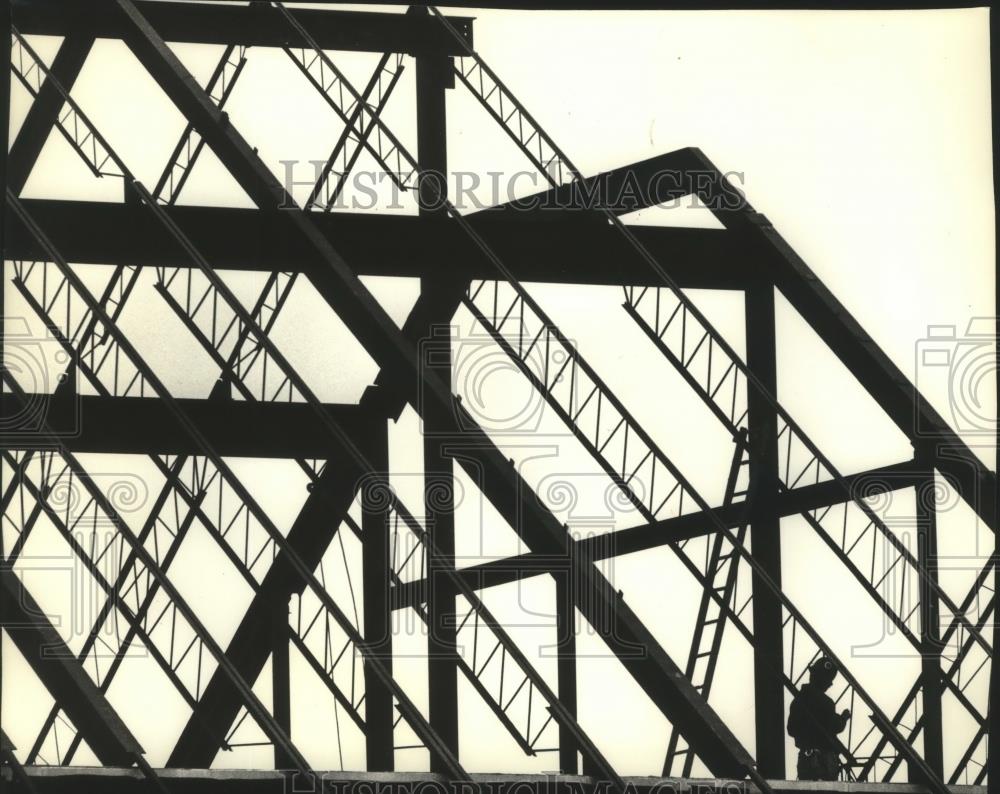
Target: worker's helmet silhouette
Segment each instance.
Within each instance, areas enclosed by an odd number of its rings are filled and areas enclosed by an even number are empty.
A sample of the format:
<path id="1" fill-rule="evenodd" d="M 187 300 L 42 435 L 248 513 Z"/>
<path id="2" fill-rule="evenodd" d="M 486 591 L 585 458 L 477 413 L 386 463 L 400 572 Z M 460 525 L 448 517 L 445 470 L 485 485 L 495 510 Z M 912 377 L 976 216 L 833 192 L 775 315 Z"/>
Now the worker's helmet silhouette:
<path id="1" fill-rule="evenodd" d="M 822 656 L 813 662 L 809 669 L 811 680 L 832 682 L 836 676 L 837 672 L 837 668 L 835 663 L 830 657 Z"/>

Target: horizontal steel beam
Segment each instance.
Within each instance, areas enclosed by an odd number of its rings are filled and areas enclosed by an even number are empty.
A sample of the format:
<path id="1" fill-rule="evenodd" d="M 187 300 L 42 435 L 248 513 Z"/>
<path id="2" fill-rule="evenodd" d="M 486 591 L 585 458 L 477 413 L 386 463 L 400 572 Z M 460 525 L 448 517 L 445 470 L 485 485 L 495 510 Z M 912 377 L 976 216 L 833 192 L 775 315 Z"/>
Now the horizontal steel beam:
<path id="1" fill-rule="evenodd" d="M 714 531 L 708 518 L 701 511 L 649 524 L 645 524 L 592 536 L 574 542 L 576 554 L 583 558 L 598 561 L 654 548 L 710 534 Z M 565 555 L 544 555 L 531 552 L 460 568 L 459 573 L 472 588 L 481 589 L 497 586 L 544 574 L 569 571 L 570 559 Z M 925 480 L 926 472 L 914 462 L 908 461 L 847 476 L 851 488 L 870 496 L 917 486 Z M 843 492 L 838 483 L 830 481 L 790 490 L 779 495 L 774 505 L 780 518 L 826 507 L 844 500 Z M 425 600 L 426 580 L 415 580 L 393 589 L 392 608 L 399 609 L 411 607 Z M 736 528 L 748 520 L 760 517 L 760 511 L 746 512 L 747 504 L 742 501 L 715 508 L 716 515 L 730 528 Z"/>
<path id="2" fill-rule="evenodd" d="M 5 417 L 24 416 L 20 427 L 7 426 L 0 438 L 0 443 L 15 448 L 32 447 L 32 423 L 46 416 L 52 429 L 62 434 L 67 449 L 72 452 L 101 452 L 123 454 L 199 454 L 186 440 L 176 438 L 180 430 L 159 399 L 128 397 L 30 395 L 33 412 L 21 414 L 22 406 L 14 394 L 0 394 L 0 409 Z M 330 452 L 322 422 L 308 405 L 296 403 L 252 403 L 247 401 L 181 398 L 178 402 L 206 436 L 226 456 L 269 457 L 323 457 Z M 591 538 L 583 543 L 596 549 L 613 535 L 624 545 L 611 556 L 647 549 L 667 542 L 711 533 L 701 512 Z M 911 460 L 846 476 L 846 482 L 860 493 L 871 495 L 916 486 L 926 471 Z M 777 504 L 780 516 L 789 516 L 842 501 L 844 492 L 836 482 L 829 481 L 793 489 L 780 495 Z M 378 420 L 385 398 L 373 395 L 361 404 L 326 404 L 326 410 L 338 423 L 355 428 Z M 737 527 L 743 519 L 743 502 L 715 509 L 729 527 Z"/>
<path id="3" fill-rule="evenodd" d="M 474 226 L 503 257 L 520 281 L 587 284 L 638 285 L 659 283 L 643 263 L 623 261 L 619 237 L 606 225 L 599 225 L 580 213 L 554 213 L 547 223 L 538 223 L 531 214 L 485 211 L 470 217 Z M 309 214 L 318 229 L 337 246 L 360 275 L 468 280 L 495 277 L 495 270 L 452 220 L 440 217 L 337 212 Z M 183 267 L 191 264 L 143 207 L 113 203 L 24 199 L 24 206 L 47 232 L 56 246 L 71 263 Z M 251 209 L 176 206 L 164 208 L 217 269 L 302 271 L 311 279 L 324 278 L 328 268 L 290 227 L 280 213 Z M 753 266 L 736 237 L 722 230 L 639 226 L 631 229 L 668 267 L 672 276 L 685 288 L 743 289 Z M 6 228 L 5 256 L 10 259 L 31 259 L 41 255 L 36 242 L 16 223 Z"/>
<path id="4" fill-rule="evenodd" d="M 272 770 L 204 769 L 165 769 L 156 771 L 170 794 L 284 794 L 288 789 L 287 773 Z M 142 794 L 148 785 L 136 770 L 87 767 L 27 767 L 27 772 L 40 794 L 78 794 L 82 791 L 100 790 L 104 794 Z M 424 772 L 367 773 L 361 772 L 316 771 L 317 775 L 334 791 L 382 789 L 400 794 L 418 794 L 422 792 L 459 792 L 461 787 L 450 785 L 439 776 Z M 607 788 L 589 776 L 513 774 L 472 774 L 472 780 L 482 791 L 544 791 L 553 794 L 597 794 Z M 682 791 L 696 791 L 700 794 L 721 794 L 747 790 L 743 781 L 712 779 L 687 780 L 646 777 L 625 777 L 627 788 L 637 794 L 669 794 Z M 807 782 L 777 780 L 768 782 L 776 794 L 841 794 L 846 789 L 843 782 Z M 927 794 L 927 787 L 915 784 L 851 782 L 851 794 Z M 949 787 L 954 794 L 986 794 L 986 786 L 957 785 Z"/>
<path id="5" fill-rule="evenodd" d="M 296 16 L 324 49 L 377 52 L 462 54 L 457 42 L 449 36 L 437 20 L 398 13 L 365 12 L 319 9 L 295 9 Z M 197 3 L 138 0 L 135 5 L 169 42 L 270 47 L 283 47 L 288 43 L 277 11 L 268 4 L 239 5 L 227 2 Z M 119 39 L 126 32 L 120 15 L 115 8 L 102 2 L 81 3 L 77 0 L 12 0 L 13 22 L 22 33 L 59 36 L 76 33 L 102 38 Z M 472 17 L 448 17 L 451 23 L 472 45 Z"/>
<path id="6" fill-rule="evenodd" d="M 0 567 L 0 621 L 10 638 L 51 695 L 62 708 L 99 760 L 106 765 L 132 764 L 144 751 L 100 690 L 84 670 L 75 656 L 18 576 L 8 567 Z"/>
<path id="7" fill-rule="evenodd" d="M 46 421 L 70 451 L 84 453 L 153 454 L 201 455 L 162 401 L 153 398 L 107 397 L 84 395 L 31 395 L 28 406 L 22 405 L 15 394 L 0 394 L 0 415 L 18 419 L 17 426 L 9 421 L 0 433 L 0 444 L 12 448 L 32 448 L 40 445 L 41 426 Z M 237 400 L 178 399 L 179 403 L 222 456 L 280 458 L 325 458 L 332 453 L 332 447 L 319 419 L 310 406 L 299 403 L 253 403 Z M 331 405 L 324 406 L 332 418 L 343 425 L 358 428 L 365 427 L 371 413 L 355 405 Z"/>

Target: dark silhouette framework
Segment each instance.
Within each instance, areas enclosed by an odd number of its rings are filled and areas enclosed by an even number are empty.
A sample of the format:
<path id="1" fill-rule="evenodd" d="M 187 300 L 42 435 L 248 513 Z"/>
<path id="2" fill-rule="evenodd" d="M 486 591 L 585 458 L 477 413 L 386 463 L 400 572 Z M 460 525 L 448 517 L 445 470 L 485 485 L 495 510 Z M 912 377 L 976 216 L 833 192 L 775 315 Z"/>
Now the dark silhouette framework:
<path id="1" fill-rule="evenodd" d="M 458 687 L 462 676 L 525 754 L 553 753 L 562 772 L 588 774 L 623 792 L 626 784 L 578 722 L 572 611 L 578 609 L 672 726 L 662 774 L 690 778 L 695 756 L 720 778 L 765 782 L 785 777 L 785 706 L 817 656 L 831 656 L 842 671 L 833 698 L 854 713 L 839 749 L 848 781 L 917 781 L 943 794 L 951 783 L 985 781 L 989 720 L 965 694 L 973 680 L 990 672 L 995 561 L 988 560 L 959 604 L 937 582 L 934 501 L 918 497 L 918 554 L 913 554 L 866 501 L 880 492 L 915 488 L 920 497 L 943 476 L 988 528 L 996 532 L 996 479 L 770 225 L 698 149 L 683 149 L 596 176 L 584 177 L 473 48 L 473 20 L 418 7 L 395 13 L 133 0 L 16 0 L 10 9 L 10 73 L 34 98 L 6 158 L 4 274 L 59 343 L 68 362 L 55 389 L 30 391 L 5 362 L 3 400 L 4 521 L 17 532 L 2 571 L 5 629 L 56 701 L 33 747 L 14 748 L 4 734 L 2 757 L 15 784 L 37 791 L 75 781 L 52 773 L 86 744 L 107 768 L 104 783 L 140 780 L 110 767 L 134 767 L 158 789 L 221 788 L 234 780 L 172 776 L 171 768 L 206 769 L 251 721 L 274 750 L 275 769 L 313 772 L 291 737 L 288 652 L 293 645 L 365 736 L 368 771 L 391 771 L 401 721 L 430 753 L 431 770 L 457 782 L 472 780 L 459 762 Z M 642 516 L 642 525 L 575 541 L 453 394 L 451 337 L 437 332 L 464 306 Z M 621 285 L 623 308 L 733 438 L 733 459 L 722 505 L 709 504 L 522 285 L 528 281 Z M 786 298 L 913 443 L 913 459 L 862 474 L 842 475 L 776 400 L 775 290 Z M 799 515 L 923 660 L 921 673 L 897 710 L 885 712 L 782 590 L 779 522 Z M 281 48 L 345 126 L 301 209 L 225 115 L 249 53 L 258 47 Z M 96 38 L 121 39 L 188 121 L 153 190 L 143 185 L 70 95 Z M 483 212 L 463 215 L 449 201 L 437 175 L 447 173 L 445 96 L 449 90 L 467 90 L 550 184 L 546 192 Z M 322 404 L 269 336 L 295 282 L 307 278 L 381 368 L 357 405 Z M 689 657 L 675 664 L 596 566 L 602 558 L 666 545 L 702 589 Z M 105 603 L 80 653 L 71 652 L 12 569 L 33 527 L 43 515 L 56 527 L 104 592 Z M 217 386 L 203 399 L 175 398 L 131 343 L 118 321 L 143 271 L 156 273 L 155 288 L 218 369 Z M 141 641 L 191 712 L 164 770 L 154 770 L 104 694 L 134 641 Z M 204 527 L 254 594 L 229 645 L 220 646 L 171 582 L 170 565 L 193 524 Z M 534 575 L 554 577 L 560 621 L 558 686 L 550 687 L 476 593 Z M 456 570 L 453 467 L 469 475 L 530 551 Z M 64 137 L 95 176 L 122 179 L 121 203 L 22 198 L 20 193 L 52 129 Z M 142 530 L 131 529 L 75 456 L 89 451 L 145 455 L 166 481 Z M 752 757 L 708 702 L 725 628 L 753 646 L 756 752 Z M 225 461 L 234 455 L 295 459 L 312 484 L 291 531 L 283 534 Z M 409 404 L 422 416 L 427 514 L 417 518 L 388 486 L 387 425 Z M 419 217 L 331 212 L 362 152 L 376 160 L 398 189 L 419 195 Z M 411 610 L 428 626 L 429 706 L 422 712 L 392 676 L 392 611 Z M 315 574 L 337 531 L 356 534 L 363 546 L 363 626 L 356 627 Z M 254 210 L 177 206 L 177 199 L 207 145 L 257 206 Z M 684 292 L 690 288 L 740 291 L 745 300 L 746 357 L 738 355 Z M 693 194 L 713 212 L 723 230 L 644 227 L 621 222 L 628 212 Z M 419 277 L 421 294 L 400 330 L 363 285 L 361 274 Z M 417 147 L 411 154 L 380 117 L 406 67 L 416 69 Z M 980 726 L 960 759 L 946 765 L 942 750 L 942 697 L 951 696 Z M 198 84 L 165 42 L 225 45 L 208 83 Z M 357 91 L 335 64 L 337 50 L 382 53 L 367 85 Z M 249 309 L 227 287 L 216 269 L 266 271 L 266 284 Z M 104 293 L 92 295 L 69 261 L 115 266 Z M 110 620 L 126 625 L 107 667 L 90 664 Z M 268 710 L 250 687 L 271 658 L 274 704 Z M 52 63 L 44 63 L 24 36 L 64 36 Z M 71 516 L 54 505 L 51 495 L 71 483 L 85 495 Z M 79 542 L 80 531 L 112 527 L 100 546 Z M 267 776 L 240 781 L 241 787 L 274 785 Z M 752 578 L 751 592 L 740 592 L 740 568 Z M 708 555 L 693 550 L 695 538 L 707 538 Z M 121 549 L 110 575 L 105 554 Z M 362 521 L 347 511 L 360 496 Z M 4 357 L 16 340 L 7 327 Z"/>

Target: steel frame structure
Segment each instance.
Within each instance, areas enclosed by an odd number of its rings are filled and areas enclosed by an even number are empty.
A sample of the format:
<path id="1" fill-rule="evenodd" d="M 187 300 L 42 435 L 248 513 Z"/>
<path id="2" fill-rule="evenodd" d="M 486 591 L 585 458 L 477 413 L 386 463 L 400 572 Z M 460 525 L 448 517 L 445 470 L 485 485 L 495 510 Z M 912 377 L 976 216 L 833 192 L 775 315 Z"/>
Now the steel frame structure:
<path id="1" fill-rule="evenodd" d="M 698 149 L 686 149 L 586 178 L 473 48 L 472 21 L 418 6 L 398 14 L 286 8 L 276 0 L 248 5 L 104 0 L 86 9 L 72 0 L 15 1 L 10 8 L 9 74 L 33 99 L 6 158 L 4 276 L 45 326 L 68 362 L 51 394 L 27 391 L 4 357 L 2 519 L 17 540 L 2 552 L 3 626 L 55 700 L 34 743 L 22 753 L 0 736 L 4 773 L 27 791 L 59 783 L 42 766 L 68 766 L 83 743 L 108 767 L 135 766 L 158 790 L 176 791 L 170 767 L 209 768 L 219 751 L 259 741 L 273 746 L 275 769 L 314 775 L 291 735 L 288 650 L 293 645 L 365 738 L 368 772 L 393 771 L 396 752 L 425 747 L 432 772 L 475 786 L 461 762 L 457 688 L 460 674 L 524 754 L 552 753 L 563 774 L 587 774 L 621 792 L 629 786 L 578 722 L 573 613 L 579 611 L 671 725 L 662 774 L 690 778 L 696 757 L 717 777 L 751 781 L 762 791 L 785 775 L 784 707 L 816 657 L 837 655 L 781 587 L 780 519 L 799 515 L 924 662 L 904 701 L 887 712 L 840 658 L 843 681 L 834 698 L 854 713 L 840 747 L 846 779 L 861 783 L 907 779 L 942 794 L 954 783 L 986 780 L 989 719 L 966 694 L 992 661 L 995 557 L 957 604 L 937 582 L 935 507 L 918 498 L 920 550 L 914 555 L 866 501 L 883 490 L 928 489 L 943 476 L 990 531 L 998 530 L 995 478 L 773 229 Z M 641 525 L 575 541 L 454 395 L 451 337 L 435 333 L 463 307 L 643 518 Z M 722 505 L 711 506 L 524 286 L 523 281 L 612 284 L 623 288 L 623 309 L 731 436 L 734 454 Z M 788 300 L 914 444 L 914 459 L 870 472 L 843 476 L 776 400 L 774 291 Z M 344 127 L 300 208 L 229 120 L 225 108 L 255 47 L 280 48 Z M 147 189 L 74 99 L 71 90 L 97 38 L 121 39 L 187 121 L 152 191 Z M 546 192 L 471 216 L 459 212 L 433 175 L 447 172 L 446 93 L 466 90 L 550 184 Z M 357 405 L 324 405 L 274 342 L 273 329 L 299 278 L 308 279 L 378 365 L 379 374 Z M 595 565 L 601 559 L 660 546 L 668 547 L 702 590 L 695 631 L 683 668 L 674 662 Z M 55 527 L 105 595 L 82 649 L 71 652 L 14 571 L 18 557 L 42 516 Z M 120 319 L 143 274 L 154 274 L 154 289 L 219 373 L 204 399 L 177 398 L 129 339 Z M 190 713 L 164 770 L 154 770 L 105 695 L 133 642 L 141 642 Z M 169 570 L 190 528 L 203 527 L 254 596 L 232 639 L 222 648 L 172 582 Z M 535 576 L 554 577 L 559 618 L 558 684 L 553 689 L 483 602 L 477 591 Z M 530 550 L 516 557 L 456 568 L 454 467 L 464 470 Z M 52 130 L 68 143 L 95 177 L 122 179 L 120 204 L 30 199 L 19 196 Z M 749 753 L 708 702 L 726 627 L 753 648 L 756 754 Z M 163 479 L 150 513 L 138 532 L 128 525 L 76 456 L 89 451 L 143 455 Z M 309 483 L 309 495 L 289 531 L 283 533 L 226 460 L 236 456 L 293 459 Z M 423 419 L 426 514 L 418 519 L 389 487 L 387 426 L 409 403 Z M 418 217 L 331 211 L 363 153 L 419 202 Z M 411 610 L 428 628 L 428 708 L 422 711 L 394 677 L 390 622 L 394 610 Z M 251 211 L 176 204 L 206 146 L 210 148 L 258 208 Z M 327 588 L 324 560 L 345 529 L 362 544 L 363 617 L 353 620 Z M 689 194 L 698 196 L 725 227 L 719 231 L 626 226 L 623 214 Z M 740 291 L 746 308 L 746 356 L 739 356 L 684 292 L 691 287 Z M 360 274 L 419 277 L 421 294 L 400 330 L 361 282 Z M 411 153 L 381 117 L 404 71 L 413 66 L 417 93 L 416 152 Z M 957 763 L 944 764 L 941 698 L 952 698 L 978 728 Z M 204 86 L 190 75 L 166 41 L 224 45 Z M 357 91 L 335 62 L 341 49 L 382 54 L 365 87 Z M 243 303 L 218 274 L 229 268 L 268 273 L 254 301 Z M 675 176 L 621 203 L 588 201 L 664 170 Z M 90 292 L 72 262 L 112 265 L 114 272 L 100 295 Z M 50 64 L 37 54 L 28 38 L 38 34 L 64 37 Z M 251 686 L 271 659 L 273 704 L 266 708 Z M 65 487 L 81 487 L 85 500 L 61 511 L 51 495 Z M 268 250 L 254 247 L 249 229 L 268 234 Z M 890 576 L 915 603 L 886 590 Z M 399 746 L 402 722 L 417 742 Z"/>

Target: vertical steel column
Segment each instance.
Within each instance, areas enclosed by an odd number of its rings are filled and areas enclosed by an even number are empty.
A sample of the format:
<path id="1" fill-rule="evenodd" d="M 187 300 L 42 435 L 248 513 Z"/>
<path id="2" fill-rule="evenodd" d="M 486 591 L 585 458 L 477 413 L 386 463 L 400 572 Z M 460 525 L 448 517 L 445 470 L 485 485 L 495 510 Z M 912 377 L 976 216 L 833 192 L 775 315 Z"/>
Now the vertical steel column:
<path id="1" fill-rule="evenodd" d="M 557 632 L 557 690 L 558 698 L 573 717 L 577 718 L 577 687 L 575 613 L 572 590 L 571 571 L 568 566 L 566 570 L 557 572 L 555 579 L 556 588 Z M 560 770 L 564 774 L 578 774 L 578 748 L 572 731 L 560 724 L 559 739 Z"/>
<path id="2" fill-rule="evenodd" d="M 920 581 L 920 631 L 922 668 L 923 754 L 924 759 L 937 775 L 943 775 L 943 759 L 942 684 L 939 599 L 934 587 L 938 580 L 937 536 L 934 468 L 927 470 L 926 480 L 915 488 L 918 551 L 918 567 L 927 573 Z M 923 779 L 910 769 L 911 782 L 923 783 Z"/>
<path id="3" fill-rule="evenodd" d="M 781 672 L 783 668 L 783 631 L 781 603 L 769 589 L 753 578 L 754 671 L 756 758 L 759 770 L 766 778 L 781 779 L 786 778 L 785 757 L 784 694 Z M 751 549 L 754 558 L 777 585 L 781 585 L 780 524 L 777 508 L 779 466 L 776 413 L 756 389 L 748 389 L 748 421 L 749 443 L 758 453 L 757 457 L 751 456 L 750 475 L 754 480 L 755 517 L 750 526 Z M 774 288 L 770 282 L 753 283 L 745 292 L 746 352 L 748 368 L 771 394 L 776 394 L 776 346 Z"/>
<path id="4" fill-rule="evenodd" d="M 428 531 L 440 556 L 428 558 L 429 616 L 428 632 L 429 716 L 431 725 L 455 756 L 459 754 L 455 610 L 455 595 L 442 571 L 455 566 L 454 483 L 453 461 L 444 454 L 445 432 L 454 425 L 454 417 L 445 415 L 431 400 L 424 400 L 424 426 L 425 507 Z M 451 81 L 451 67 L 448 57 L 435 52 L 416 53 L 417 159 L 433 184 L 421 183 L 421 215 L 442 214 L 441 200 L 447 193 L 446 89 Z M 433 370 L 449 390 L 453 392 L 450 332 L 447 328 L 432 330 L 432 338 L 424 341 L 421 365 Z M 421 293 L 443 289 L 445 285 L 432 277 L 421 279 Z M 431 756 L 431 771 L 442 772 L 441 761 Z M 411 7 L 410 14 L 427 15 L 427 8 Z"/>
<path id="5" fill-rule="evenodd" d="M 274 606 L 272 617 L 272 699 L 273 715 L 277 724 L 291 737 L 290 671 L 289 660 L 288 602 L 280 599 Z M 294 769 L 293 761 L 275 744 L 274 751 L 274 763 L 276 769 Z"/>
<path id="6" fill-rule="evenodd" d="M 389 458 L 387 421 L 383 420 L 369 422 L 367 453 L 376 473 L 383 476 L 366 480 L 361 489 L 362 511 L 364 639 L 390 674 L 392 670 L 391 612 L 389 598 L 389 573 L 390 567 L 388 503 L 384 489 L 388 487 Z M 365 663 L 365 727 L 367 767 L 369 771 L 392 771 L 394 767 L 394 715 L 392 694 L 377 676 L 369 663 Z"/>
<path id="7" fill-rule="evenodd" d="M 438 554 L 429 556 L 427 561 L 428 599 L 428 633 L 429 719 L 432 727 L 447 745 L 453 754 L 458 755 L 458 707 L 457 694 L 458 678 L 455 613 L 455 593 L 444 571 L 455 566 L 454 479 L 453 462 L 444 450 L 449 438 L 441 433 L 452 420 L 426 400 L 423 418 L 426 529 Z M 422 348 L 422 366 L 434 369 L 442 380 L 451 388 L 451 349 L 449 328 L 432 330 L 433 337 Z M 431 771 L 442 772 L 441 761 L 431 756 Z M 422 290 L 435 289 L 425 278 L 421 286 Z"/>

